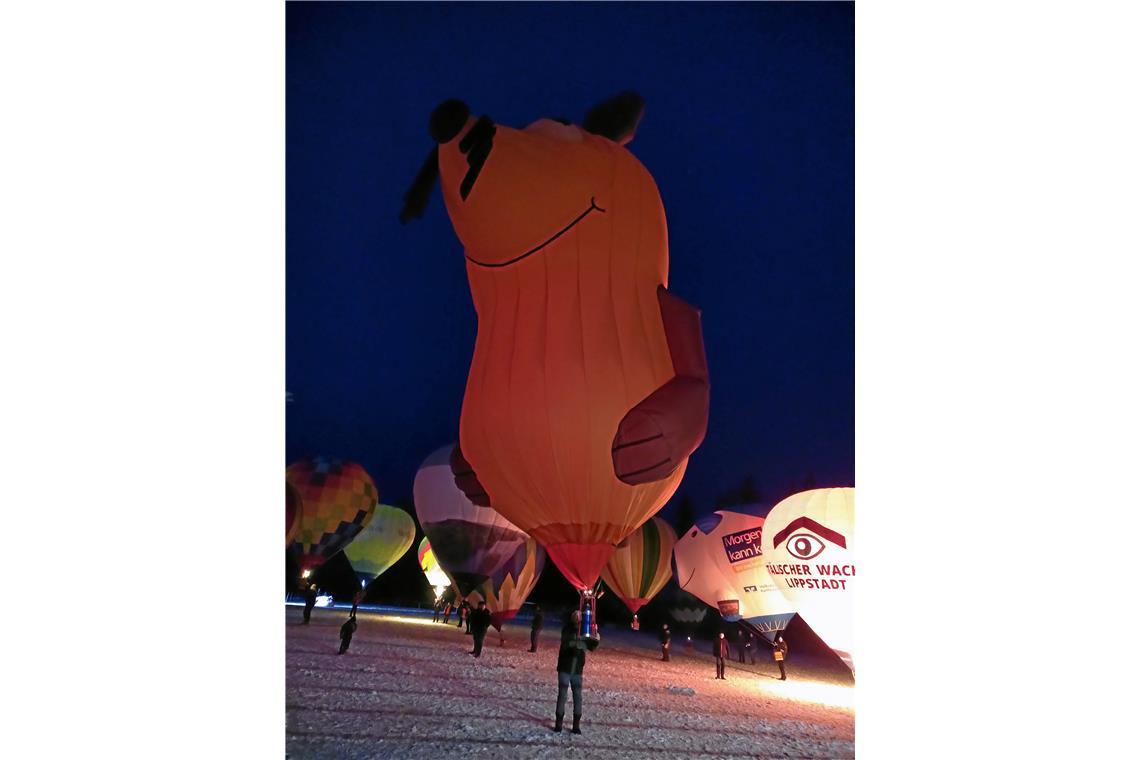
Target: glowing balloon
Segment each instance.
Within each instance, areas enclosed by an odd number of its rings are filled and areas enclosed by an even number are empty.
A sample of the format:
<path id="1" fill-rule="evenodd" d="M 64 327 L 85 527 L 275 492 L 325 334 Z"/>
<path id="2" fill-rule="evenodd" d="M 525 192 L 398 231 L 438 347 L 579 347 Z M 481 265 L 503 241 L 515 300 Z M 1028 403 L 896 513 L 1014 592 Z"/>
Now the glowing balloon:
<path id="1" fill-rule="evenodd" d="M 292 544 L 300 528 L 301 520 L 301 506 L 299 493 L 296 488 L 286 481 L 286 537 L 285 544 L 287 548 Z"/>
<path id="2" fill-rule="evenodd" d="M 608 587 L 616 593 L 634 614 L 654 597 L 668 582 L 672 574 L 671 563 L 673 547 L 677 540 L 675 531 L 662 519 L 654 517 L 620 543 L 603 570 L 602 577 Z"/>
<path id="3" fill-rule="evenodd" d="M 416 511 L 423 529 L 440 564 L 465 597 L 487 580 L 523 546 L 528 536 L 492 508 L 474 505 L 456 485 L 449 462 L 453 445 L 437 450 L 425 460 L 415 476 L 413 492 Z"/>
<path id="4" fill-rule="evenodd" d="M 678 540 L 674 550 L 677 580 L 680 587 L 720 611 L 722 618 L 731 622 L 744 620 L 765 634 L 784 629 L 796 611 L 776 587 L 765 566 L 761 546 L 768 529 L 765 517 L 742 512 L 722 510 L 701 519 Z M 763 508 L 755 508 L 762 515 Z"/>
<path id="5" fill-rule="evenodd" d="M 803 619 L 854 672 L 853 635 L 853 594 L 855 582 L 854 521 L 855 488 L 814 489 L 796 494 L 778 503 L 768 514 L 763 538 L 766 566 L 777 586 L 789 600 Z"/>
<path id="6" fill-rule="evenodd" d="M 452 582 L 439 564 L 438 560 L 431 548 L 429 539 L 425 536 L 420 543 L 417 552 L 419 564 L 425 575 L 429 584 L 433 587 L 437 600 Z"/>
<path id="7" fill-rule="evenodd" d="M 515 554 L 486 581 L 478 589 L 490 610 L 492 624 L 496 630 L 501 631 L 502 624 L 515 616 L 537 583 L 545 564 L 545 553 L 541 546 L 533 539 L 528 538 L 523 546 L 519 547 Z"/>
<path id="8" fill-rule="evenodd" d="M 360 465 L 352 462 L 319 457 L 294 463 L 286 471 L 287 482 L 297 489 L 301 502 L 301 524 L 293 545 L 302 571 L 314 569 L 343 548 L 365 527 L 372 516 L 377 503 L 377 491 L 371 478 Z"/>
<path id="9" fill-rule="evenodd" d="M 369 524 L 343 551 L 352 566 L 362 586 L 367 586 L 397 562 L 412 545 L 415 535 L 415 522 L 408 513 L 395 507 L 380 504 L 376 508 Z"/>
<path id="10" fill-rule="evenodd" d="M 433 112 L 430 129 L 437 142 L 438 171 L 447 211 L 464 251 L 478 329 L 460 420 L 460 453 L 455 459 L 457 481 L 475 503 L 489 505 L 542 544 L 566 578 L 578 589 L 592 588 L 615 547 L 663 506 L 681 482 L 689 456 L 703 440 L 707 424 L 709 389 L 699 312 L 668 291 L 668 245 L 664 208 L 652 176 L 627 148 L 644 107 L 637 95 L 623 94 L 594 108 L 582 128 L 543 119 L 520 131 L 470 114 L 466 104 L 450 100 Z"/>

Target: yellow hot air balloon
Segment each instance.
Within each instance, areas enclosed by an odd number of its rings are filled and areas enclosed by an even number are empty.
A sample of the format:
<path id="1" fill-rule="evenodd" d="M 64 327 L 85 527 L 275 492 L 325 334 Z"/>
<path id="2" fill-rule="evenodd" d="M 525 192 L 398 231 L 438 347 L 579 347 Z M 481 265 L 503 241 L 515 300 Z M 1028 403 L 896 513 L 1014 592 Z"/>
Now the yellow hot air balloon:
<path id="1" fill-rule="evenodd" d="M 343 550 L 363 586 L 367 586 L 398 561 L 411 546 L 415 535 L 415 523 L 408 513 L 395 507 L 381 504 L 377 506 L 369 525 Z"/>
<path id="2" fill-rule="evenodd" d="M 501 631 L 502 624 L 515 616 L 537 583 L 545 564 L 545 553 L 541 546 L 533 539 L 528 538 L 523 546 L 520 546 L 514 555 L 477 589 L 485 601 L 490 612 L 492 624 L 497 631 Z"/>
<path id="3" fill-rule="evenodd" d="M 301 500 L 301 524 L 293 546 L 298 554 L 298 562 L 303 573 L 320 566 L 330 557 L 345 547 L 368 524 L 377 504 L 378 494 L 372 479 L 360 465 L 353 462 L 318 457 L 293 463 L 286 471 L 287 482 L 297 489 Z"/>
<path id="4" fill-rule="evenodd" d="M 634 614 L 654 597 L 668 582 L 672 574 L 671 563 L 673 548 L 677 540 L 676 532 L 662 518 L 654 517 L 620 543 L 602 572 L 602 577 L 608 587 L 616 593 Z"/>
<path id="5" fill-rule="evenodd" d="M 815 489 L 795 494 L 778 503 L 769 513 L 764 524 L 763 547 L 767 570 L 780 590 L 803 619 L 838 656 L 854 671 L 853 593 L 855 584 L 854 519 L 855 488 L 848 487 Z"/>

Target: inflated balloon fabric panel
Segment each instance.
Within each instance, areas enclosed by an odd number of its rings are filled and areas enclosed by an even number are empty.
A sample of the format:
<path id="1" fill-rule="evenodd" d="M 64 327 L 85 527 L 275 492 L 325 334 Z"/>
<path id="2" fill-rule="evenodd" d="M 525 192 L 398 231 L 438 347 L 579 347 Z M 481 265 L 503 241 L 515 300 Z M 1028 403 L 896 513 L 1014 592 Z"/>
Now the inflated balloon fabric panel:
<path id="1" fill-rule="evenodd" d="M 492 617 L 492 625 L 499 631 L 504 621 L 513 619 L 537 583 L 545 564 L 545 552 L 534 539 L 527 539 L 526 544 L 518 549 L 513 556 L 498 569 L 480 588 Z"/>
<path id="2" fill-rule="evenodd" d="M 296 541 L 300 552 L 301 569 L 308 569 L 323 563 L 329 557 L 342 549 L 367 525 L 377 504 L 378 494 L 372 479 L 360 465 L 352 462 L 322 458 L 296 462 L 287 469 L 287 481 L 297 489 L 301 498 L 302 518 Z"/>

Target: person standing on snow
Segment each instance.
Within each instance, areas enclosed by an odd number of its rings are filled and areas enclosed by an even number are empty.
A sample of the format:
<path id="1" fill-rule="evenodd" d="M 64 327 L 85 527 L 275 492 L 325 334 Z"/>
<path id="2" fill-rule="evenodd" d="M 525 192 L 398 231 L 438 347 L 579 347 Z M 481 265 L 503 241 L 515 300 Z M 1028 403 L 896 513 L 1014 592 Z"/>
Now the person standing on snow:
<path id="1" fill-rule="evenodd" d="M 668 624 L 663 624 L 660 634 L 660 640 L 662 655 L 662 660 L 667 662 L 670 660 L 669 653 L 671 641 L 671 634 L 669 630 Z"/>
<path id="2" fill-rule="evenodd" d="M 749 632 L 747 635 L 747 640 L 745 646 L 746 649 L 750 658 L 751 664 L 755 665 L 755 660 L 756 642 L 754 633 Z"/>
<path id="3" fill-rule="evenodd" d="M 746 660 L 746 643 L 747 637 L 743 631 L 738 630 L 736 634 L 736 642 L 738 651 L 739 661 L 743 665 Z"/>
<path id="4" fill-rule="evenodd" d="M 445 604 L 444 610 L 443 624 L 449 624 L 449 620 L 452 609 L 452 605 L 450 601 Z"/>
<path id="5" fill-rule="evenodd" d="M 713 653 L 716 660 L 716 680 L 726 680 L 725 675 L 726 658 L 729 656 L 730 652 L 729 644 L 723 632 L 720 632 L 713 643 Z"/>
<path id="6" fill-rule="evenodd" d="M 487 610 L 485 601 L 480 601 L 477 609 L 468 615 L 468 621 L 474 640 L 474 649 L 469 653 L 477 658 L 480 656 L 484 640 L 487 630 L 490 626 L 491 622 L 491 613 Z"/>
<path id="7" fill-rule="evenodd" d="M 785 662 L 788 651 L 788 647 L 781 634 L 773 644 L 773 658 L 777 664 L 781 673 L 780 680 L 786 680 Z"/>
<path id="8" fill-rule="evenodd" d="M 531 646 L 528 652 L 537 652 L 537 647 L 539 634 L 543 626 L 544 619 L 541 607 L 536 606 L 531 625 Z"/>
<path id="9" fill-rule="evenodd" d="M 355 619 L 358 606 L 363 599 L 364 589 L 360 589 L 354 594 L 350 616 L 351 618 Z"/>
<path id="10" fill-rule="evenodd" d="M 341 643 L 338 655 L 342 655 L 348 650 L 353 634 L 357 627 L 357 622 L 354 615 L 349 617 L 347 621 L 342 626 L 340 630 Z"/>
<path id="11" fill-rule="evenodd" d="M 582 688 L 582 675 L 587 651 L 594 651 L 600 643 L 600 638 L 580 637 L 581 615 L 576 609 L 571 614 L 561 633 L 561 641 L 557 665 L 558 679 L 558 696 L 556 706 L 556 720 L 553 729 L 556 733 L 562 731 L 567 693 L 568 689 L 572 691 L 573 699 L 573 722 L 572 733 L 581 734 L 580 723 L 582 712 L 581 692 Z"/>
<path id="12" fill-rule="evenodd" d="M 470 632 L 470 622 L 469 624 L 470 607 L 469 603 L 465 599 L 460 602 L 458 609 L 458 617 L 459 621 L 456 628 L 463 628 L 465 623 L 467 624 L 467 632 Z"/>
<path id="13" fill-rule="evenodd" d="M 434 609 L 433 622 L 439 622 L 442 609 L 442 600 L 437 599 L 434 605 Z"/>
<path id="14" fill-rule="evenodd" d="M 312 610 L 315 606 L 317 599 L 317 589 L 315 584 L 310 584 L 304 595 L 305 602 L 303 616 L 303 621 L 305 625 L 309 624 Z"/>

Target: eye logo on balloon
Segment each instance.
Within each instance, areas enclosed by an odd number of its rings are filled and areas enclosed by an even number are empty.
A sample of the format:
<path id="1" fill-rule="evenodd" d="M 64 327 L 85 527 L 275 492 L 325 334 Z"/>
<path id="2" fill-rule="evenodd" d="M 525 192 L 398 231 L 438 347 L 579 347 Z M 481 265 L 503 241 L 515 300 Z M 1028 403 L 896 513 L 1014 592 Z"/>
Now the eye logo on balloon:
<path id="1" fill-rule="evenodd" d="M 794 556 L 800 559 L 806 560 L 811 559 L 819 555 L 825 547 L 824 543 L 818 538 L 808 533 L 802 533 L 791 536 L 788 540 L 788 551 Z"/>

